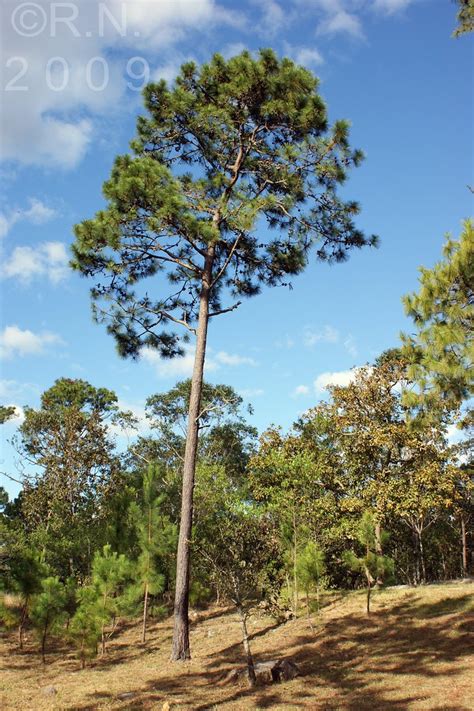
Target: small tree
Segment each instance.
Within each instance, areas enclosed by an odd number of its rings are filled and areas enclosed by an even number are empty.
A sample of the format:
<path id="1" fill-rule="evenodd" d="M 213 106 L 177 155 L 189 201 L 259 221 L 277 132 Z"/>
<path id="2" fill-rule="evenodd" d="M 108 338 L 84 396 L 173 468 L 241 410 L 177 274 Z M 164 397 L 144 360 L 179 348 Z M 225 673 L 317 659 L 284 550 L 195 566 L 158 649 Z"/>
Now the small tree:
<path id="1" fill-rule="evenodd" d="M 4 586 L 6 590 L 12 593 L 17 597 L 18 603 L 17 607 L 13 614 L 16 619 L 18 626 L 18 636 L 19 648 L 23 650 L 23 638 L 25 626 L 29 616 L 32 602 L 34 595 L 41 591 L 42 578 L 45 576 L 45 568 L 39 561 L 37 556 L 32 552 L 23 551 L 13 556 L 9 563 L 5 576 Z"/>
<path id="2" fill-rule="evenodd" d="M 58 577 L 47 577 L 42 582 L 42 590 L 35 598 L 31 611 L 31 617 L 40 634 L 41 644 L 41 652 L 43 664 L 46 660 L 46 641 L 48 636 L 53 630 L 58 629 L 66 616 L 65 605 L 66 607 L 66 592 L 64 586 L 60 581 Z"/>
<path id="3" fill-rule="evenodd" d="M 258 602 L 278 590 L 280 582 L 273 566 L 278 562 L 278 541 L 268 522 L 254 511 L 234 505 L 219 513 L 220 525 L 216 525 L 214 539 L 210 541 L 207 550 L 201 549 L 202 554 L 208 562 L 211 574 L 222 592 L 236 607 L 240 621 L 242 633 L 242 640 L 247 662 L 248 679 L 251 686 L 255 686 L 256 680 L 253 656 L 251 652 L 247 624 L 247 620 L 251 610 Z"/>
<path id="4" fill-rule="evenodd" d="M 140 552 L 135 569 L 136 581 L 131 590 L 132 597 L 143 601 L 142 643 L 146 641 L 146 636 L 149 596 L 158 594 L 163 591 L 165 579 L 163 572 L 160 568 L 160 559 L 175 547 L 176 533 L 176 528 L 162 512 L 161 507 L 164 497 L 157 495 L 158 472 L 155 466 L 150 465 L 144 474 L 143 481 L 143 500 L 141 506 L 135 502 L 131 506 L 131 514 L 136 527 Z"/>
<path id="5" fill-rule="evenodd" d="M 365 553 L 360 558 L 352 551 L 346 551 L 344 554 L 344 560 L 347 566 L 355 572 L 359 573 L 365 577 L 367 589 L 367 601 L 366 606 L 367 614 L 370 614 L 370 599 L 372 587 L 377 583 L 377 580 L 383 579 L 388 575 L 393 573 L 393 560 L 386 556 L 381 555 L 376 552 L 377 545 L 376 525 L 373 515 L 369 512 L 365 512 L 360 520 L 357 531 L 358 542 L 364 547 Z M 385 532 L 381 532 L 382 540 Z"/>
<path id="6" fill-rule="evenodd" d="M 77 647 L 82 668 L 84 668 L 87 660 L 96 656 L 98 643 L 102 636 L 103 614 L 97 589 L 92 586 L 85 586 L 78 591 L 77 595 L 78 607 L 71 621 L 68 631 L 69 637 Z"/>
<path id="7" fill-rule="evenodd" d="M 312 589 L 316 590 L 317 611 L 319 615 L 320 607 L 320 592 L 324 576 L 326 572 L 325 558 L 323 550 L 313 541 L 309 541 L 299 555 L 297 561 L 297 573 L 298 579 L 306 593 L 306 602 L 308 619 L 311 626 L 309 593 Z"/>
<path id="8" fill-rule="evenodd" d="M 255 58 L 247 51 L 228 60 L 217 54 L 199 69 L 193 62 L 183 65 L 174 85 L 169 88 L 165 81 L 147 86 L 144 93 L 148 115 L 138 119 L 138 135 L 132 144 L 134 155 L 119 155 L 103 192 L 109 204 L 94 217 L 76 226 L 73 266 L 86 276 L 98 279 L 92 290 L 95 319 L 106 323 L 122 356 L 138 357 L 143 347 L 156 350 L 165 358 L 184 354 L 183 343 L 175 329 L 183 327 L 185 340 L 192 333 L 196 339 L 183 468 L 182 506 L 177 559 L 174 630 L 172 660 L 190 658 L 188 608 L 194 483 L 204 366 L 209 322 L 216 316 L 234 311 L 244 298 L 258 294 L 263 286 L 279 286 L 304 270 L 312 251 L 317 259 L 342 261 L 352 249 L 375 244 L 376 238 L 368 238 L 353 224 L 360 207 L 354 201 L 344 202 L 336 192 L 349 170 L 363 159 L 361 151 L 350 149 L 347 122 L 339 121 L 329 130 L 326 108 L 317 92 L 318 80 L 308 70 L 266 48 Z M 160 289 L 159 276 L 170 286 Z"/>
<path id="9" fill-rule="evenodd" d="M 115 631 L 117 618 L 124 602 L 123 595 L 125 584 L 130 579 L 131 571 L 130 561 L 123 554 L 119 555 L 111 550 L 110 545 L 105 545 L 101 555 L 98 551 L 94 557 L 92 568 L 92 584 L 96 591 L 97 597 L 97 614 L 101 622 L 101 655 L 105 654 L 107 641 Z M 110 624 L 111 630 L 107 629 Z"/>

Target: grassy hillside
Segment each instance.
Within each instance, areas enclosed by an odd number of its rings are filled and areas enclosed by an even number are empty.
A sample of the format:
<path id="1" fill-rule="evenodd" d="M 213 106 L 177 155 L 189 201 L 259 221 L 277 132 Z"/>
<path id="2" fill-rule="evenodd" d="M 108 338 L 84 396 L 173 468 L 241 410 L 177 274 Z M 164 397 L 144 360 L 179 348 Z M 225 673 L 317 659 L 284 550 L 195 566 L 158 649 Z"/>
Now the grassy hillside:
<path id="1" fill-rule="evenodd" d="M 2 635 L 2 645 L 0 708 L 5 710 L 16 709 L 40 711 L 58 709 L 89 711 L 96 709 L 159 709 L 166 708 L 200 711 L 215 709 L 312 709 L 361 711 L 371 709 L 467 711 L 474 708 L 474 583 L 429 586 L 422 588 L 394 588 L 374 593 L 373 612 L 368 619 L 364 612 L 364 593 L 334 593 L 327 597 L 324 609 L 312 632 L 305 617 L 277 626 L 271 619 L 257 616 L 251 619 L 252 647 L 257 662 L 288 656 L 300 666 L 301 676 L 293 681 L 261 687 L 252 692 L 246 688 L 223 682 L 226 672 L 243 663 L 237 618 L 230 610 L 215 608 L 197 614 L 192 626 L 192 661 L 184 664 L 169 663 L 172 620 L 150 625 L 150 639 L 145 646 L 139 645 L 140 625 L 123 627 L 111 642 L 107 656 L 94 662 L 84 670 L 69 650 L 55 646 L 44 668 L 37 652 L 37 640 L 30 634 L 23 654 L 18 651 L 14 635 Z M 48 693 L 49 686 L 54 686 L 57 693 Z"/>

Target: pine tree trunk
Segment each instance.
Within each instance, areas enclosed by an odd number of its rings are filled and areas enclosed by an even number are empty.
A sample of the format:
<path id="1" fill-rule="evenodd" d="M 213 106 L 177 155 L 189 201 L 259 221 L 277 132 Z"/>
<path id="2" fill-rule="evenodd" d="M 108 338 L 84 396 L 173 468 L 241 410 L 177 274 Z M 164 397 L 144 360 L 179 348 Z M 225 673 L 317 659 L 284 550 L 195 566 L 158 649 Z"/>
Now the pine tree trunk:
<path id="1" fill-rule="evenodd" d="M 174 628 L 171 661 L 180 661 L 190 659 L 189 630 L 188 610 L 189 606 L 190 560 L 190 544 L 192 528 L 194 483 L 198 440 L 200 409 L 209 314 L 209 304 L 214 248 L 210 246 L 207 253 L 200 298 L 200 303 L 193 373 L 192 377 L 183 472 L 181 512 L 177 557 L 174 615 Z"/>
<path id="2" fill-rule="evenodd" d="M 465 518 L 464 515 L 461 515 L 461 528 L 462 550 L 462 576 L 466 577 L 468 573 L 468 560 L 467 537 Z"/>
<path id="3" fill-rule="evenodd" d="M 22 609 L 20 621 L 18 629 L 19 647 L 21 651 L 23 648 L 23 633 L 27 615 L 28 603 L 28 598 L 27 598 L 24 605 Z"/>
<path id="4" fill-rule="evenodd" d="M 375 524 L 375 550 L 377 555 L 382 556 L 383 554 L 381 536 L 381 525 L 378 520 Z M 377 587 L 382 587 L 384 583 L 383 576 L 381 573 L 377 577 L 376 583 Z"/>
<path id="5" fill-rule="evenodd" d="M 310 606 L 309 593 L 307 589 L 306 592 L 306 601 L 307 617 L 309 625 L 312 631 L 314 631 L 314 629 L 311 618 Z"/>
<path id="6" fill-rule="evenodd" d="M 293 574 L 294 602 L 293 602 L 295 618 L 297 617 L 298 601 L 298 590 L 297 567 L 297 538 L 296 519 L 296 515 L 295 508 L 293 502 Z"/>
<path id="7" fill-rule="evenodd" d="M 147 613 L 148 615 L 148 583 L 145 584 L 144 599 L 143 613 L 142 636 L 142 643 L 145 643 L 146 639 Z"/>
<path id="8" fill-rule="evenodd" d="M 42 637 L 41 642 L 41 649 L 42 661 L 44 665 L 46 663 L 45 652 L 45 648 L 47 632 L 47 625 L 45 625 L 43 629 Z"/>
<path id="9" fill-rule="evenodd" d="M 253 688 L 256 684 L 256 679 L 254 663 L 250 648 L 248 636 L 248 632 L 246 622 L 246 617 L 242 606 L 238 605 L 237 607 L 240 619 L 241 624 L 243 645 L 247 660 L 247 664 L 249 685 Z"/>

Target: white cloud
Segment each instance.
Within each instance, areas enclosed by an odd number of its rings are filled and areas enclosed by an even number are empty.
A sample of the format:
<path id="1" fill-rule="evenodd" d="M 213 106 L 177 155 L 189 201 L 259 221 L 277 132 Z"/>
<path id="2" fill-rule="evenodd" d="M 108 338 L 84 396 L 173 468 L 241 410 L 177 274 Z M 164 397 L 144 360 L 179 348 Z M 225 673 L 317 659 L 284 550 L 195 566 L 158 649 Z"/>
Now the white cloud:
<path id="1" fill-rule="evenodd" d="M 265 391 L 263 389 L 259 388 L 248 388 L 244 389 L 239 389 L 238 394 L 245 398 L 249 398 L 262 396 L 263 395 Z"/>
<path id="2" fill-rule="evenodd" d="M 345 339 L 343 345 L 347 352 L 353 357 L 357 357 L 358 353 L 356 342 L 353 336 L 350 333 Z"/>
<path id="3" fill-rule="evenodd" d="M 224 46 L 220 51 L 220 52 L 224 57 L 227 60 L 237 55 L 241 54 L 244 50 L 248 49 L 244 43 L 240 42 L 236 42 L 234 43 L 230 43 Z"/>
<path id="4" fill-rule="evenodd" d="M 292 394 L 292 397 L 296 397 L 305 396 L 309 395 L 310 391 L 309 387 L 305 385 L 298 385 L 294 390 Z"/>
<path id="5" fill-rule="evenodd" d="M 183 40 L 187 32 L 224 24 L 238 26 L 242 19 L 240 13 L 222 8 L 215 0 L 107 0 L 99 3 L 88 0 L 77 0 L 73 3 L 52 3 L 40 0 L 31 4 L 30 13 L 23 19 L 30 27 L 35 18 L 30 14 L 35 12 L 40 25 L 44 22 L 44 28 L 33 35 L 15 30 L 14 21 L 21 31 L 22 13 L 17 11 L 19 4 L 10 2 L 0 3 L 2 30 L 2 52 L 0 60 L 4 69 L 4 82 L 9 92 L 2 108 L 2 136 L 1 159 L 29 165 L 53 166 L 65 169 L 74 168 L 86 153 L 96 132 L 96 117 L 105 115 L 112 116 L 120 110 L 128 83 L 138 85 L 131 75 L 144 67 L 140 61 L 127 72 L 127 61 L 135 56 L 156 57 L 157 49 L 162 52 Z"/>
<path id="6" fill-rule="evenodd" d="M 304 66 L 309 67 L 318 66 L 324 63 L 324 59 L 319 51 L 316 48 L 300 47 L 294 49 L 292 55 L 296 63 Z"/>
<path id="7" fill-rule="evenodd" d="M 33 248 L 28 246 L 16 247 L 3 265 L 1 271 L 2 276 L 6 278 L 16 278 L 25 283 L 29 283 L 34 276 L 45 277 L 55 285 L 68 276 L 68 257 L 65 245 L 59 242 L 45 242 Z"/>
<path id="8" fill-rule="evenodd" d="M 328 343 L 337 343 L 339 340 L 339 333 L 336 329 L 329 325 L 325 325 L 322 330 L 316 331 L 309 327 L 304 328 L 303 341 L 305 346 L 312 347 L 317 343 L 321 342 Z"/>
<path id="9" fill-rule="evenodd" d="M 387 14 L 393 14 L 399 11 L 403 10 L 413 3 L 414 0 L 374 0 L 373 5 L 373 9 L 384 12 Z"/>
<path id="10" fill-rule="evenodd" d="M 255 360 L 249 357 L 237 355 L 238 354 L 230 354 L 224 351 L 219 351 L 215 356 L 215 361 L 220 364 L 230 366 L 248 365 L 253 366 L 257 365 Z"/>
<path id="11" fill-rule="evenodd" d="M 53 219 L 57 214 L 56 210 L 48 206 L 41 201 L 35 198 L 29 198 L 29 207 L 15 209 L 7 213 L 0 213 L 0 237 L 6 236 L 16 223 L 25 221 L 35 225 L 41 225 Z"/>
<path id="12" fill-rule="evenodd" d="M 55 344 L 61 344 L 62 340 L 59 336 L 53 333 L 47 332 L 36 334 L 28 329 L 24 330 L 15 325 L 6 326 L 0 334 L 0 357 L 6 359 L 16 356 L 21 356 L 42 354 L 47 346 Z"/>
<path id="13" fill-rule="evenodd" d="M 194 364 L 194 347 L 186 346 L 184 356 L 171 359 L 163 359 L 156 350 L 148 348 L 142 348 L 141 355 L 146 362 L 153 366 L 160 377 L 181 377 L 183 378 L 191 376 Z M 220 351 L 214 355 L 210 350 L 206 356 L 205 367 L 205 372 L 213 372 L 219 369 L 223 366 L 228 366 L 233 367 L 243 365 L 255 366 L 256 362 L 251 358 L 234 354 L 230 354 L 224 351 Z"/>
<path id="14" fill-rule="evenodd" d="M 259 22 L 259 30 L 261 34 L 272 36 L 276 35 L 281 28 L 287 23 L 287 14 L 279 4 L 274 0 L 261 0 L 258 4 L 262 11 L 262 16 Z"/>
<path id="15" fill-rule="evenodd" d="M 324 392 L 328 386 L 332 385 L 347 386 L 355 379 L 357 373 L 357 369 L 351 369 L 351 370 L 331 372 L 324 372 L 317 377 L 314 382 L 314 386 L 316 393 Z"/>
<path id="16" fill-rule="evenodd" d="M 323 20 L 319 24 L 317 28 L 317 35 L 331 35 L 341 33 L 346 33 L 356 38 L 360 39 L 364 37 L 361 21 L 356 15 L 352 14 L 341 8 L 330 14 Z"/>

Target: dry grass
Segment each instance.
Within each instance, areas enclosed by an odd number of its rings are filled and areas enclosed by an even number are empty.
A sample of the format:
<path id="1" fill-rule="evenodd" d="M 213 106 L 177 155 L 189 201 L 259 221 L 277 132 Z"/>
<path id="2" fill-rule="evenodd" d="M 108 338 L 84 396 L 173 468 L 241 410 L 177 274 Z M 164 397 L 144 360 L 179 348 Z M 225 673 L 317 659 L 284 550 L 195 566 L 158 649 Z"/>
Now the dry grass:
<path id="1" fill-rule="evenodd" d="M 106 659 L 94 661 L 85 671 L 68 649 L 56 648 L 43 668 L 32 634 L 23 653 L 19 652 L 13 635 L 4 635 L 1 642 L 2 653 L 0 706 L 3 710 L 18 709 L 22 711 L 120 709 L 160 710 L 166 700 L 173 709 L 200 711 L 216 709 L 278 709 L 288 711 L 304 708 L 329 711 L 344 710 L 356 711 L 390 709 L 467 711 L 474 708 L 474 651 L 472 647 L 474 627 L 474 583 L 398 589 L 388 589 L 374 594 L 373 613 L 368 619 L 364 612 L 364 595 L 359 593 L 331 595 L 312 633 L 304 617 L 276 627 L 268 617 L 251 620 L 252 648 L 258 661 L 284 657 L 292 657 L 300 667 L 302 676 L 292 681 L 259 688 L 253 691 L 222 683 L 224 673 L 242 663 L 238 624 L 233 612 L 214 608 L 200 614 L 192 626 L 192 661 L 182 664 L 169 663 L 171 620 L 152 625 L 146 646 L 138 645 L 139 625 L 124 627 L 111 643 Z M 51 684 L 58 690 L 56 696 L 46 696 L 42 689 Z M 123 693 L 134 694 L 125 699 L 119 697 Z"/>

